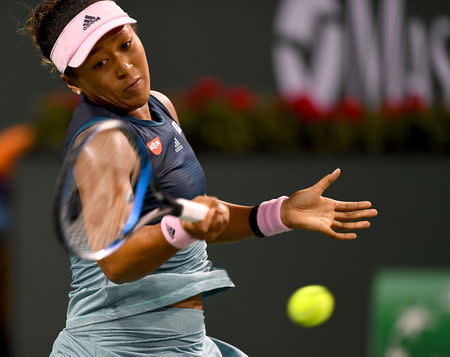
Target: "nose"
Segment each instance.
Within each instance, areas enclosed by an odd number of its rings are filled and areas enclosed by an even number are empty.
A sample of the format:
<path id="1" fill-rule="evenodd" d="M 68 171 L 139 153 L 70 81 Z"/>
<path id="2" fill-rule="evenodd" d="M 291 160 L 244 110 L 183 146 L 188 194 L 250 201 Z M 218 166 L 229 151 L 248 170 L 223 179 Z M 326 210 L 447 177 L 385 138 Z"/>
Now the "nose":
<path id="1" fill-rule="evenodd" d="M 117 74 L 118 78 L 122 78 L 126 77 L 130 75 L 130 71 L 132 70 L 133 66 L 130 60 L 126 57 L 122 57 L 117 59 Z"/>

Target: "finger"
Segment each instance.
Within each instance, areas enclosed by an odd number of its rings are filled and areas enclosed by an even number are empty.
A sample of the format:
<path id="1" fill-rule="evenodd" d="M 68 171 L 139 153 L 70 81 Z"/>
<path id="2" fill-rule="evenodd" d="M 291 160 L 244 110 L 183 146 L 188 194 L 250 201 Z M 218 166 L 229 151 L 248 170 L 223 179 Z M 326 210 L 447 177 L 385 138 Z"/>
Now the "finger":
<path id="1" fill-rule="evenodd" d="M 204 234 L 210 229 L 211 224 L 212 224 L 215 212 L 215 208 L 210 208 L 203 220 L 193 224 L 196 228 L 192 229 L 194 230 L 195 229 Z"/>
<path id="2" fill-rule="evenodd" d="M 208 232 L 209 233 L 221 232 L 229 221 L 228 210 L 223 210 L 218 206 L 215 211 L 215 213 L 212 219 L 211 225 L 210 226 Z"/>
<path id="3" fill-rule="evenodd" d="M 204 195 L 202 196 L 198 196 L 193 199 L 194 202 L 200 203 L 205 205 L 209 207 L 213 207 L 217 206 L 219 202 L 218 198 L 213 196 L 208 196 Z"/>
<path id="4" fill-rule="evenodd" d="M 335 220 L 332 225 L 332 228 L 335 229 L 353 230 L 356 229 L 365 229 L 370 227 L 370 222 L 368 221 L 348 222 L 343 222 L 337 221 Z"/>
<path id="5" fill-rule="evenodd" d="M 228 207 L 222 204 L 219 204 L 217 208 L 218 226 L 220 231 L 224 231 L 222 230 L 228 225 L 230 217 L 230 213 Z"/>
<path id="6" fill-rule="evenodd" d="M 365 210 L 361 210 L 348 212 L 335 212 L 335 219 L 339 221 L 348 221 L 357 220 L 374 217 L 378 214 L 377 210 L 373 209 L 369 209 Z"/>
<path id="7" fill-rule="evenodd" d="M 216 209 L 215 213 L 210 226 L 207 232 L 203 235 L 202 239 L 208 242 L 215 241 L 220 235 L 226 227 L 229 221 L 229 211 L 226 206 L 220 207 L 220 204 Z"/>
<path id="8" fill-rule="evenodd" d="M 229 210 L 227 206 L 222 203 L 218 202 L 217 209 L 219 213 L 225 214 L 229 214 Z"/>
<path id="9" fill-rule="evenodd" d="M 344 233 L 336 232 L 330 228 L 328 226 L 328 228 L 324 233 L 331 238 L 335 240 L 351 240 L 357 238 L 357 234 L 352 232 L 350 233 Z"/>
<path id="10" fill-rule="evenodd" d="M 352 210 L 365 209 L 369 208 L 372 206 L 371 202 L 367 201 L 351 202 L 347 202 L 332 200 L 335 205 L 336 209 L 337 210 L 348 211 Z"/>
<path id="11" fill-rule="evenodd" d="M 211 226 L 209 230 L 205 235 L 205 239 L 207 240 L 211 240 L 211 239 L 215 240 L 223 231 L 226 226 L 226 223 L 222 216 L 221 218 L 217 219 Z"/>
<path id="12" fill-rule="evenodd" d="M 310 188 L 321 195 L 338 177 L 340 174 L 340 170 L 338 167 L 333 173 L 329 174 L 324 177 L 314 185 Z"/>

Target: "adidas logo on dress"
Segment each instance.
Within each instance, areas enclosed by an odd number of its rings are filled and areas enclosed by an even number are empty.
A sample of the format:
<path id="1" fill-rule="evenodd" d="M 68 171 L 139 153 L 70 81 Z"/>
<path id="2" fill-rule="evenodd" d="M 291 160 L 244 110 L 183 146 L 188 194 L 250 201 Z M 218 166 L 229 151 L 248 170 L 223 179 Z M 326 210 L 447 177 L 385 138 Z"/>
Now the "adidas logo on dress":
<path id="1" fill-rule="evenodd" d="M 85 31 L 93 24 L 97 21 L 98 21 L 102 18 L 93 16 L 86 15 L 84 19 L 83 30 Z"/>
<path id="2" fill-rule="evenodd" d="M 177 138 L 174 139 L 175 148 L 175 152 L 178 152 L 182 150 L 183 148 L 182 144 L 177 140 Z"/>

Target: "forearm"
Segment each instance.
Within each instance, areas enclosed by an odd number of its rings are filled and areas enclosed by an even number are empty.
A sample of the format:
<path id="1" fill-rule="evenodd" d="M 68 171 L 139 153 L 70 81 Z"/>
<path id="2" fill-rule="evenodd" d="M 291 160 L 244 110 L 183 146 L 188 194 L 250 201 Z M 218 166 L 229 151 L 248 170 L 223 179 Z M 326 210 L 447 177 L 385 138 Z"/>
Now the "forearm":
<path id="1" fill-rule="evenodd" d="M 232 242 L 237 241 L 254 236 L 270 236 L 291 230 L 283 221 L 281 215 L 281 209 L 283 204 L 287 199 L 286 195 L 281 197 L 267 201 L 261 203 L 251 217 L 250 216 L 253 207 L 249 206 L 241 206 L 223 202 L 229 208 L 230 216 L 229 223 L 223 232 L 216 240 L 218 243 L 223 242 Z"/>
<path id="2" fill-rule="evenodd" d="M 98 262 L 99 266 L 107 277 L 112 281 L 116 283 L 123 283 L 137 280 L 149 274 L 158 268 L 179 251 L 178 249 L 168 243 L 161 230 L 161 224 L 143 227 L 129 238 L 116 252 Z M 248 220 L 251 207 L 222 202 L 229 208 L 230 219 L 226 227 L 216 240 L 207 243 L 221 243 L 238 241 L 253 236 Z M 193 234 L 192 237 L 196 238 Z"/>
<path id="3" fill-rule="evenodd" d="M 160 228 L 160 224 L 145 226 L 133 235 L 114 253 L 98 262 L 99 266 L 107 277 L 112 281 L 116 283 L 123 283 L 137 280 L 149 274 L 158 268 L 179 251 L 178 249 L 169 244 L 163 235 Z"/>
<path id="4" fill-rule="evenodd" d="M 224 204 L 228 207 L 230 214 L 230 218 L 228 224 L 224 230 L 215 241 L 209 242 L 210 244 L 219 243 L 234 242 L 249 238 L 254 236 L 249 223 L 249 215 L 252 208 L 251 206 L 242 206 L 222 201 L 220 202 Z"/>

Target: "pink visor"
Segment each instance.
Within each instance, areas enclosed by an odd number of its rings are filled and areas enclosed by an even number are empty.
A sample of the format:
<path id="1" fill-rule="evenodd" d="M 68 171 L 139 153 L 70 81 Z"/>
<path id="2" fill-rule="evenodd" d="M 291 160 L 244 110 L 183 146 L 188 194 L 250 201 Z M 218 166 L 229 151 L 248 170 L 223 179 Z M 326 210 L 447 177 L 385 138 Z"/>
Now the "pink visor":
<path id="1" fill-rule="evenodd" d="M 107 33 L 113 29 L 126 24 L 136 23 L 137 21 L 131 18 L 113 1 L 98 1 L 85 9 L 72 19 L 63 30 L 53 47 L 50 57 L 52 61 L 62 74 L 68 66 L 75 68 L 79 67 L 86 59 L 97 42 Z"/>

